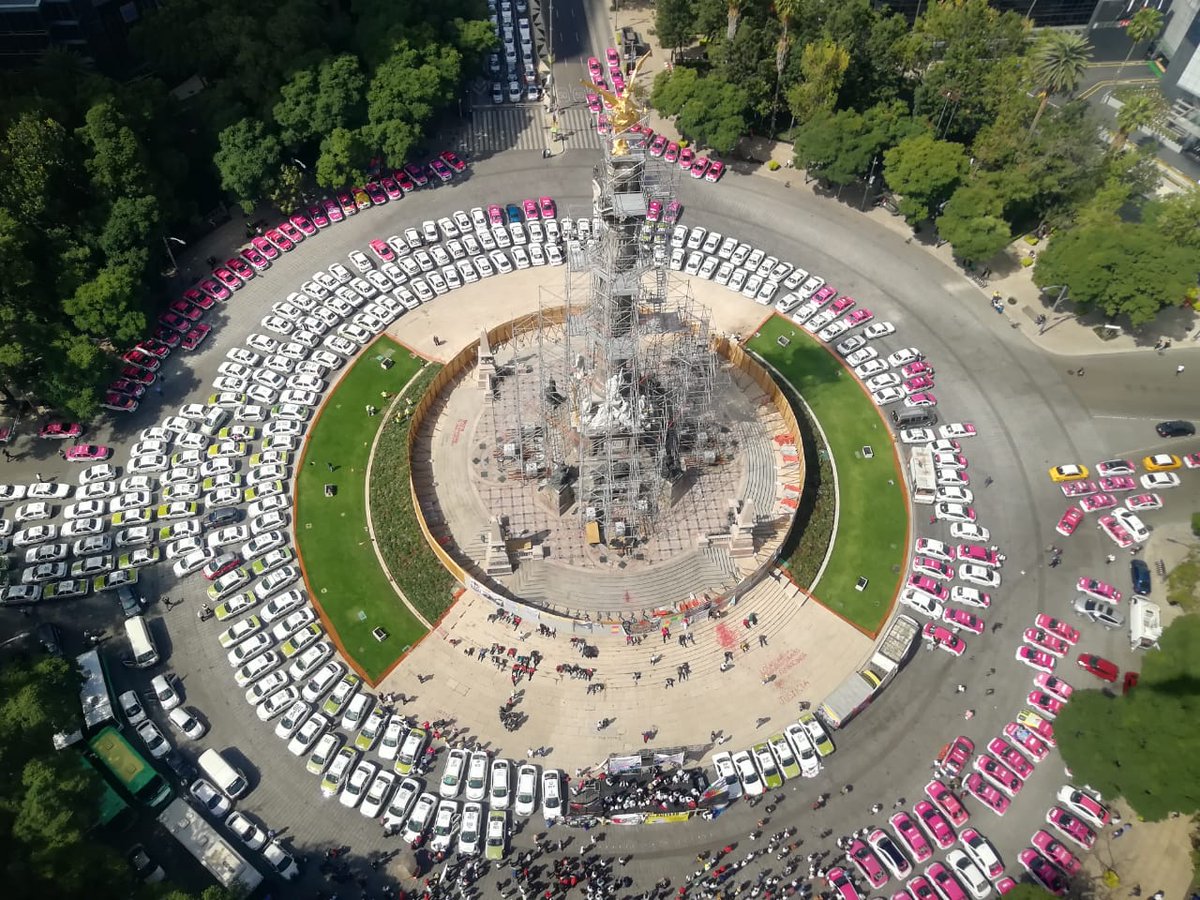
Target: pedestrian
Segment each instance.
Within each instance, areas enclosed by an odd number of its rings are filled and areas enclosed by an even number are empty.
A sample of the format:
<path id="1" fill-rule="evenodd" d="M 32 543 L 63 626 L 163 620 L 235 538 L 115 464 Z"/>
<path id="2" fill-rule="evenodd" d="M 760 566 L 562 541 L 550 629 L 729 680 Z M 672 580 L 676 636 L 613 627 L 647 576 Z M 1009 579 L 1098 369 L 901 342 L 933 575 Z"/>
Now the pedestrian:
<path id="1" fill-rule="evenodd" d="M 1176 366 L 1175 373 L 1177 376 L 1183 373 L 1186 367 L 1182 364 Z"/>
<path id="2" fill-rule="evenodd" d="M 937 520 L 937 519 L 936 515 L 931 515 L 929 521 L 930 524 L 932 525 L 936 524 Z"/>
<path id="3" fill-rule="evenodd" d="M 1112 554 L 1108 554 L 1105 559 L 1105 563 L 1108 564 L 1115 562 L 1116 557 Z"/>
<path id="4" fill-rule="evenodd" d="M 529 748 L 527 751 L 527 758 L 533 758 L 535 754 L 535 752 L 533 748 Z"/>
<path id="5" fill-rule="evenodd" d="M 41 473 L 39 472 L 40 473 L 36 473 L 36 480 L 39 484 L 43 482 L 43 477 Z"/>
<path id="6" fill-rule="evenodd" d="M 760 648 L 767 646 L 768 640 L 765 634 L 760 634 L 758 640 Z"/>
<path id="7" fill-rule="evenodd" d="M 334 466 L 331 462 L 327 462 L 327 466 L 328 470 L 330 473 L 334 472 Z"/>
<path id="8" fill-rule="evenodd" d="M 955 693 L 964 693 L 966 689 L 965 685 L 961 684 L 956 684 Z"/>
<path id="9" fill-rule="evenodd" d="M 675 683 L 675 678 L 669 677 L 665 680 L 665 688 L 668 689 L 674 687 Z"/>
<path id="10" fill-rule="evenodd" d="M 990 475 L 985 478 L 984 483 L 984 487 L 989 487 L 993 483 L 994 479 Z"/>

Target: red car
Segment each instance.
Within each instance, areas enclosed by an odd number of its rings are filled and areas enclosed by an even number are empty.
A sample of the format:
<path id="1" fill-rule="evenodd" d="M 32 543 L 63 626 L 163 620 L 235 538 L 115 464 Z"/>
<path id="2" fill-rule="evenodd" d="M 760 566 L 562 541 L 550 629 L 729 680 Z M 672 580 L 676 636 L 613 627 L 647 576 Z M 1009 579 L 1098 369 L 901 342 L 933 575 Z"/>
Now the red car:
<path id="1" fill-rule="evenodd" d="M 396 256 L 395 252 L 384 240 L 378 239 L 374 239 L 369 242 L 369 248 L 382 262 L 390 262 L 395 260 Z"/>
<path id="2" fill-rule="evenodd" d="M 521 207 L 526 221 L 532 221 L 540 219 L 539 209 L 537 203 L 531 199 L 526 199 L 521 202 Z"/>
<path id="3" fill-rule="evenodd" d="M 153 338 L 157 341 L 172 349 L 178 348 L 180 341 L 180 333 L 166 326 L 160 325 L 155 328 Z"/>
<path id="4" fill-rule="evenodd" d="M 270 229 L 265 232 L 265 236 L 283 252 L 288 252 L 294 248 L 294 243 L 285 236 L 277 229 Z"/>
<path id="5" fill-rule="evenodd" d="M 1023 632 L 1023 638 L 1026 642 L 1059 658 L 1063 657 L 1069 651 L 1069 646 L 1066 641 L 1044 629 L 1037 627 L 1030 627 Z"/>
<path id="6" fill-rule="evenodd" d="M 429 168 L 441 182 L 445 183 L 450 181 L 453 177 L 453 173 L 447 164 L 439 158 L 435 158 L 428 163 Z"/>
<path id="7" fill-rule="evenodd" d="M 657 200 L 653 200 L 648 204 L 646 218 L 648 222 L 655 223 L 659 222 L 662 216 L 663 207 L 661 201 Z"/>
<path id="8" fill-rule="evenodd" d="M 346 214 L 340 204 L 335 199 L 325 198 L 323 203 L 328 220 L 333 223 L 339 223 L 345 220 Z M 346 195 L 348 201 L 350 196 Z"/>
<path id="9" fill-rule="evenodd" d="M 863 840 L 856 840 L 851 843 L 846 854 L 854 865 L 873 888 L 877 889 L 887 882 L 888 876 L 877 856 Z"/>
<path id="10" fill-rule="evenodd" d="M 944 608 L 942 616 L 943 621 L 954 631 L 961 629 L 973 634 L 978 635 L 983 632 L 985 623 L 979 616 L 958 608 Z"/>
<path id="11" fill-rule="evenodd" d="M 648 151 L 652 157 L 658 158 L 663 156 L 668 144 L 667 138 L 663 135 L 656 135 L 651 142 Z"/>
<path id="12" fill-rule="evenodd" d="M 955 840 L 955 835 L 953 830 L 943 814 L 929 801 L 921 800 L 915 804 L 914 809 L 918 819 L 936 845 L 944 850 L 950 848 Z"/>
<path id="13" fill-rule="evenodd" d="M 169 306 L 169 309 L 174 312 L 190 321 L 196 321 L 203 317 L 204 311 L 198 307 L 193 305 L 182 299 L 174 300 Z"/>
<path id="14" fill-rule="evenodd" d="M 133 349 L 155 358 L 160 361 L 168 357 L 171 352 L 171 347 L 156 340 L 151 338 L 140 341 L 136 344 Z"/>
<path id="15" fill-rule="evenodd" d="M 705 180 L 710 183 L 715 183 L 719 181 L 725 170 L 725 164 L 718 160 L 711 160 L 708 170 L 705 174 Z"/>
<path id="16" fill-rule="evenodd" d="M 1074 690 L 1072 686 L 1056 676 L 1044 674 L 1035 675 L 1034 681 L 1035 685 L 1045 690 L 1064 702 L 1068 701 L 1071 697 Z"/>
<path id="17" fill-rule="evenodd" d="M 182 347 L 186 350 L 193 350 L 197 348 L 212 331 L 212 326 L 201 322 L 191 329 L 182 339 Z"/>
<path id="18" fill-rule="evenodd" d="M 124 378 L 118 378 L 108 385 L 108 391 L 114 391 L 134 398 L 139 400 L 144 394 L 146 389 L 145 385 L 135 381 Z"/>
<path id="19" fill-rule="evenodd" d="M 246 282 L 256 276 L 256 270 L 249 265 L 246 261 L 239 257 L 231 257 L 226 262 L 226 267 L 232 271 L 236 276 Z"/>
<path id="20" fill-rule="evenodd" d="M 398 185 L 406 194 L 415 190 L 417 186 L 414 180 L 406 170 L 402 168 L 394 170 L 392 176 L 396 181 Z"/>
<path id="21" fill-rule="evenodd" d="M 356 203 L 350 192 L 342 190 L 336 193 L 336 200 L 343 213 L 347 216 L 352 216 L 357 214 L 358 208 Z"/>
<path id="22" fill-rule="evenodd" d="M 1058 619 L 1043 613 L 1036 616 L 1035 625 L 1048 631 L 1072 645 L 1078 642 L 1081 633 L 1077 629 Z"/>
<path id="23" fill-rule="evenodd" d="M 1049 753 L 1048 745 L 1043 741 L 1028 728 L 1015 722 L 1009 722 L 1004 729 L 1004 734 L 1035 763 L 1043 761 Z"/>
<path id="24" fill-rule="evenodd" d="M 1066 704 L 1046 692 L 1034 690 L 1027 695 L 1027 701 L 1031 707 L 1041 714 L 1051 719 L 1056 718 Z"/>
<path id="25" fill-rule="evenodd" d="M 1079 667 L 1089 672 L 1095 676 L 1107 682 L 1115 682 L 1118 676 L 1119 670 L 1115 663 L 1094 654 L 1081 654 L 1078 658 L 1077 663 Z"/>
<path id="26" fill-rule="evenodd" d="M 259 272 L 266 270 L 270 266 L 270 262 L 266 256 L 253 247 L 247 247 L 241 251 L 242 258 Z"/>
<path id="27" fill-rule="evenodd" d="M 894 814 L 888 821 L 901 841 L 910 852 L 914 860 L 918 863 L 923 863 L 932 856 L 932 849 L 927 839 L 907 812 L 902 811 Z"/>
<path id="28" fill-rule="evenodd" d="M 832 867 L 826 874 L 826 879 L 830 885 L 837 893 L 841 900 L 862 900 L 861 895 L 850 880 L 845 871 L 839 867 Z"/>
<path id="29" fill-rule="evenodd" d="M 318 227 L 307 217 L 301 213 L 295 213 L 290 216 L 290 222 L 300 231 L 307 236 L 311 236 L 317 233 Z"/>
<path id="30" fill-rule="evenodd" d="M 969 900 L 968 896 L 958 881 L 942 863 L 936 862 L 926 868 L 925 875 L 933 884 L 939 896 L 947 900 Z"/>
<path id="31" fill-rule="evenodd" d="M 390 199 L 386 191 L 377 183 L 368 181 L 364 185 L 364 190 L 369 196 L 374 205 L 381 205 L 385 203 Z"/>
<path id="32" fill-rule="evenodd" d="M 1027 780 L 1034 771 L 1034 765 L 1021 753 L 1000 736 L 991 740 L 987 747 L 988 751 L 1000 760 L 1022 780 Z"/>
<path id="33" fill-rule="evenodd" d="M 155 356 L 147 353 L 135 348 L 128 351 L 120 358 L 125 362 L 153 372 L 158 370 L 161 364 L 159 359 Z"/>
<path id="34" fill-rule="evenodd" d="M 917 590 L 944 603 L 949 599 L 949 589 L 927 576 L 913 573 L 909 578 L 907 586 Z"/>
<path id="35" fill-rule="evenodd" d="M 428 177 L 423 167 L 415 163 L 408 163 L 403 168 L 404 171 L 413 181 L 418 186 L 424 187 L 428 182 Z"/>
<path id="36" fill-rule="evenodd" d="M 231 291 L 239 290 L 243 285 L 243 281 L 229 269 L 223 266 L 219 266 L 212 270 L 213 276 L 225 287 Z"/>
<path id="37" fill-rule="evenodd" d="M 210 278 L 204 278 L 199 283 L 199 287 L 202 291 L 215 300 L 222 301 L 228 300 L 231 295 L 230 291 L 218 282 Z"/>
<path id="38" fill-rule="evenodd" d="M 168 312 L 161 315 L 158 320 L 161 326 L 182 333 L 190 329 L 192 322 L 188 319 L 173 312 Z"/>
<path id="39" fill-rule="evenodd" d="M 289 221 L 286 220 L 278 224 L 276 229 L 295 245 L 303 241 L 305 236 L 303 232 L 295 226 Z"/>
<path id="40" fill-rule="evenodd" d="M 1037 848 L 1061 870 L 1068 876 L 1075 876 L 1080 870 L 1082 865 L 1079 859 L 1060 842 L 1044 829 L 1039 829 L 1032 837 L 1032 843 Z"/>
<path id="41" fill-rule="evenodd" d="M 958 798 L 947 786 L 937 779 L 933 779 L 923 788 L 926 794 L 950 820 L 955 827 L 960 827 L 968 821 L 969 815 Z"/>
<path id="42" fill-rule="evenodd" d="M 100 406 L 111 411 L 132 412 L 138 408 L 138 401 L 124 395 L 113 392 L 107 392 Z"/>
<path id="43" fill-rule="evenodd" d="M 487 207 L 487 214 L 489 222 L 492 226 L 503 226 L 505 223 L 505 217 L 503 209 L 498 205 L 492 204 Z"/>
<path id="44" fill-rule="evenodd" d="M 1019 852 L 1018 859 L 1020 863 L 1037 883 L 1046 890 L 1057 896 L 1064 896 L 1067 891 L 1067 882 L 1064 876 L 1040 854 L 1035 850 L 1028 848 Z"/>
<path id="45" fill-rule="evenodd" d="M 147 385 L 152 384 L 155 380 L 157 376 L 152 372 L 146 370 L 134 365 L 125 365 L 120 371 L 120 377 L 140 384 Z"/>
<path id="46" fill-rule="evenodd" d="M 441 160 L 451 168 L 456 173 L 461 173 L 465 171 L 466 165 L 455 153 L 449 150 L 444 150 L 439 155 Z"/>
<path id="47" fill-rule="evenodd" d="M 556 218 L 557 213 L 555 201 L 550 196 L 540 196 L 538 201 L 540 212 L 543 219 L 551 219 Z"/>
<path id="48" fill-rule="evenodd" d="M 709 161 L 706 156 L 695 161 L 690 168 L 690 176 L 694 179 L 700 179 L 704 178 L 708 170 L 709 165 Z"/>
<path id="49" fill-rule="evenodd" d="M 242 561 L 241 557 L 234 553 L 225 553 L 212 560 L 203 567 L 202 574 L 208 580 L 212 581 L 238 567 Z"/>
<path id="50" fill-rule="evenodd" d="M 679 155 L 680 149 L 679 145 L 674 142 L 668 142 L 663 158 L 668 162 L 673 163 L 677 163 Z"/>
<path id="51" fill-rule="evenodd" d="M 695 159 L 695 151 L 689 147 L 681 148 L 678 163 L 680 168 L 686 170 L 690 169 Z"/>
<path id="52" fill-rule="evenodd" d="M 945 777 L 954 778 L 961 773 L 967 761 L 974 752 L 975 748 L 975 743 L 965 736 L 959 736 L 953 741 L 943 747 L 936 758 L 936 767 Z"/>
<path id="53" fill-rule="evenodd" d="M 1071 536 L 1078 526 L 1084 517 L 1082 510 L 1075 506 L 1071 506 L 1066 510 L 1056 526 L 1055 530 L 1064 536 Z"/>
<path id="54" fill-rule="evenodd" d="M 264 237 L 258 236 L 251 239 L 252 247 L 269 260 L 275 260 L 280 256 L 280 252 L 278 248 Z"/>
<path id="55" fill-rule="evenodd" d="M 186 301 L 206 311 L 214 308 L 215 302 L 212 298 L 200 291 L 194 288 L 190 288 L 184 291 L 182 298 Z"/>
<path id="56" fill-rule="evenodd" d="M 396 181 L 389 176 L 383 176 L 378 183 L 390 200 L 397 200 L 403 198 L 403 192 Z"/>
<path id="57" fill-rule="evenodd" d="M 1014 797 L 1020 790 L 1023 785 L 1022 780 L 1005 765 L 988 754 L 984 753 L 977 756 L 973 762 L 973 767 L 990 782 L 998 787 L 1010 797 Z"/>
<path id="58" fill-rule="evenodd" d="M 1128 476 L 1113 476 L 1100 479 L 1099 483 L 1101 490 L 1112 492 L 1122 492 L 1135 490 L 1137 485 L 1133 478 Z"/>
<path id="59" fill-rule="evenodd" d="M 1012 802 L 993 785 L 984 780 L 982 776 L 977 772 L 969 775 L 964 783 L 965 789 L 974 797 L 980 801 L 998 816 L 1004 816 Z"/>
<path id="60" fill-rule="evenodd" d="M 69 462 L 89 462 L 107 460 L 112 454 L 112 448 L 103 445 L 75 444 L 65 451 L 65 459 Z"/>
<path id="61" fill-rule="evenodd" d="M 929 622 L 923 627 L 922 638 L 934 646 L 947 652 L 956 657 L 960 656 L 965 652 L 966 646 L 965 641 L 946 628 L 933 622 Z"/>
<path id="62" fill-rule="evenodd" d="M 309 207 L 308 213 L 313 223 L 319 230 L 328 227 L 332 221 L 339 221 L 341 218 L 339 209 L 339 218 L 334 220 L 330 214 L 329 204 L 333 202 L 326 198 Z M 336 203 L 332 205 L 336 208 Z"/>
<path id="63" fill-rule="evenodd" d="M 1062 484 L 1061 489 L 1064 495 L 1069 498 L 1086 496 L 1096 493 L 1099 489 L 1096 483 L 1091 481 L 1076 481 Z"/>
<path id="64" fill-rule="evenodd" d="M 39 437 L 46 439 L 72 439 L 81 436 L 85 430 L 83 425 L 79 423 L 49 422 L 39 430 Z"/>
<path id="65" fill-rule="evenodd" d="M 907 883 L 907 892 L 898 892 L 891 900 L 928 900 L 938 900 L 938 896 L 935 892 L 926 878 L 918 875 L 910 879 Z"/>
<path id="66" fill-rule="evenodd" d="M 1079 818 L 1056 805 L 1049 810 L 1046 817 L 1046 821 L 1053 825 L 1070 840 L 1085 849 L 1089 850 L 1094 846 L 1096 839 L 1095 833 Z"/>

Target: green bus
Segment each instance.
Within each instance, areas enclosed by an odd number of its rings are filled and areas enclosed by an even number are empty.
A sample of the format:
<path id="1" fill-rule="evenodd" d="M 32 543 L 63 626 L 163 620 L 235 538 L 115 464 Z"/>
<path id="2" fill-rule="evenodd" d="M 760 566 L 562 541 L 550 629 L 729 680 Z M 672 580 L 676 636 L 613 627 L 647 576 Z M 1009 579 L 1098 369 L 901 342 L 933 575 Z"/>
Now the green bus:
<path id="1" fill-rule="evenodd" d="M 139 805 L 155 809 L 169 802 L 174 794 L 171 787 L 143 755 L 136 750 L 115 728 L 110 726 L 102 729 L 89 740 L 89 745 L 100 767 L 112 776 L 120 788 Z"/>
<path id="2" fill-rule="evenodd" d="M 101 791 L 97 806 L 97 813 L 94 828 L 110 828 L 117 831 L 123 831 L 132 826 L 136 818 L 129 804 L 120 796 L 100 773 L 91 759 L 85 756 L 79 756 L 80 761 L 90 779 L 94 779 Z"/>

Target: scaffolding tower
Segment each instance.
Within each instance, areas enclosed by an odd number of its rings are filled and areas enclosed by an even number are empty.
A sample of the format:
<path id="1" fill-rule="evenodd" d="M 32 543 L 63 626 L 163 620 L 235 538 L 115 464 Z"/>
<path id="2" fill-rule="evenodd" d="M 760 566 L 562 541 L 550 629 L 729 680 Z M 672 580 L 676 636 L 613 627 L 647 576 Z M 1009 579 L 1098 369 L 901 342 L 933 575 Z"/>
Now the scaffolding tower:
<path id="1" fill-rule="evenodd" d="M 673 199 L 679 167 L 651 157 L 640 137 L 642 122 L 606 141 L 602 162 L 594 170 L 590 234 L 579 234 L 568 243 L 561 329 L 553 342 L 538 341 L 542 425 L 538 435 L 543 462 L 563 477 L 574 477 L 580 526 L 591 542 L 624 552 L 652 539 L 656 521 L 687 486 L 689 473 L 727 457 L 712 416 L 716 358 L 711 350 L 707 310 L 695 303 L 685 282 L 670 277 L 665 245 L 670 228 L 647 218 L 653 206 L 659 220 Z"/>

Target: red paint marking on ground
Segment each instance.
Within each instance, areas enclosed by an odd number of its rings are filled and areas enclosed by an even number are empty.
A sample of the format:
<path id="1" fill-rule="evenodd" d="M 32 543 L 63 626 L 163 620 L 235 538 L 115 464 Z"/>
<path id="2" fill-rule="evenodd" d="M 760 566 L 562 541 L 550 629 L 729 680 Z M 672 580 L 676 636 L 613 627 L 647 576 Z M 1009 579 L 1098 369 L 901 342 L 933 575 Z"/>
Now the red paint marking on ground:
<path id="1" fill-rule="evenodd" d="M 716 639 L 720 646 L 727 649 L 735 647 L 738 642 L 737 638 L 727 623 L 719 623 L 716 627 L 715 631 Z"/>
<path id="2" fill-rule="evenodd" d="M 464 433 L 468 423 L 467 419 L 461 419 L 456 421 L 452 435 L 452 445 L 456 445 L 459 441 Z"/>

